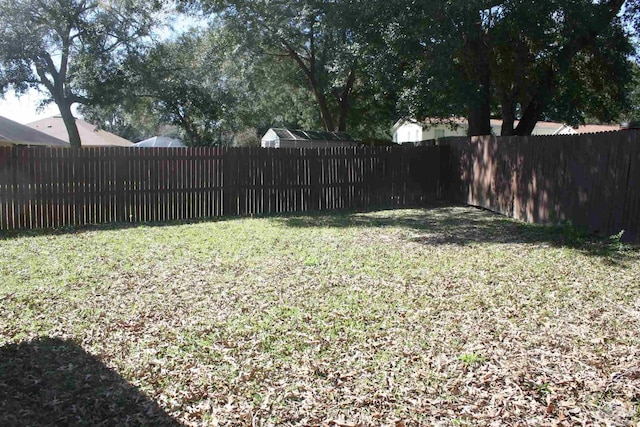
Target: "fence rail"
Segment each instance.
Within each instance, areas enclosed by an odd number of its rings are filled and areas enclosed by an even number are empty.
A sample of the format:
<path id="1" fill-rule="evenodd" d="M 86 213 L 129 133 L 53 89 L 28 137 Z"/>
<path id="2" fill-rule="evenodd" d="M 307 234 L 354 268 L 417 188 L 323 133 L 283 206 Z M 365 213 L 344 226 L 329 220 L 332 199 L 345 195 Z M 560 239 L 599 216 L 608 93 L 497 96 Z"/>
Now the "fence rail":
<path id="1" fill-rule="evenodd" d="M 203 148 L 169 149 L 109 147 L 105 148 L 61 149 L 40 147 L 0 147 L 0 229 L 49 228 L 115 222 L 135 222 L 181 220 L 226 216 L 339 209 L 373 206 L 399 206 L 414 205 L 442 196 L 443 181 L 442 158 L 447 149 L 442 147 L 399 148 L 395 147 L 366 148 L 356 147 L 317 149 Z"/>
<path id="2" fill-rule="evenodd" d="M 452 197 L 460 202 L 486 208 L 523 221 L 541 223 L 560 221 L 568 221 L 603 235 L 612 235 L 624 230 L 624 238 L 629 241 L 640 242 L 640 140 L 638 131 L 622 131 L 596 134 L 567 136 L 449 138 L 445 143 L 451 147 L 452 171 Z"/>

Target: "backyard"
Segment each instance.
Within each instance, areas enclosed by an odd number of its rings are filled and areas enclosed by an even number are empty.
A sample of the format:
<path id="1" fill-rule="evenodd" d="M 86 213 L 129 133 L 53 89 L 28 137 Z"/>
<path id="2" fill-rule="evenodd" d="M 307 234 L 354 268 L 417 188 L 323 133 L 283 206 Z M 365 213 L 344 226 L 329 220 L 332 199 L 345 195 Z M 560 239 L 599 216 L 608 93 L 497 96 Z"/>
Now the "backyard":
<path id="1" fill-rule="evenodd" d="M 603 425 L 640 425 L 640 251 L 614 238 L 592 241 L 570 226 L 550 228 L 519 223 L 481 210 L 461 206 L 435 205 L 430 208 L 262 217 L 126 227 L 105 226 L 44 232 L 5 232 L 0 240 L 0 425 L 143 425 L 326 426 Z"/>

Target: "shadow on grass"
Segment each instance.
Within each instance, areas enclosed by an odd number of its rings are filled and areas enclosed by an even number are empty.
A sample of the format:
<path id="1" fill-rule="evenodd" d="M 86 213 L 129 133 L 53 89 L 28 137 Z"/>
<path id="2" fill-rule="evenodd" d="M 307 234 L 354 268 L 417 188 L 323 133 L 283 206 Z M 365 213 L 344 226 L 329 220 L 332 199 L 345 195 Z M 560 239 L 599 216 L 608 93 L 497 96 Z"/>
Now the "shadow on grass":
<path id="1" fill-rule="evenodd" d="M 100 224 L 94 224 L 74 226 L 67 226 L 56 228 L 22 229 L 10 230 L 0 230 L 0 241 L 5 240 L 18 239 L 28 237 L 47 236 L 66 235 L 99 230 L 99 231 L 135 229 L 141 227 L 167 227 L 191 224 L 230 221 L 238 219 L 240 217 L 213 217 L 187 220 L 173 220 L 153 222 L 116 222 Z"/>
<path id="2" fill-rule="evenodd" d="M 0 426 L 98 425 L 135 425 L 178 426 L 182 425 L 169 416 L 152 400 L 147 397 L 117 374 L 71 341 L 48 338 L 41 338 L 34 341 L 0 347 Z"/>
<path id="3" fill-rule="evenodd" d="M 415 231 L 409 239 L 414 242 L 430 245 L 449 244 L 462 246 L 477 243 L 501 243 L 547 244 L 551 246 L 572 248 L 591 256 L 600 257 L 611 263 L 619 263 L 640 256 L 640 247 L 622 243 L 620 236 L 604 237 L 595 236 L 580 228 L 570 224 L 550 225 L 541 225 L 518 222 L 486 210 L 459 205 L 443 204 L 436 204 L 431 206 L 410 210 L 381 210 L 366 212 L 356 212 L 320 213 L 300 215 L 289 215 L 280 217 L 281 222 L 288 227 L 300 228 L 309 227 L 328 227 L 332 228 L 365 227 L 375 228 L 398 227 Z"/>
<path id="4" fill-rule="evenodd" d="M 443 244 L 466 245 L 476 243 L 513 243 L 548 244 L 557 247 L 565 247 L 579 250 L 588 255 L 602 258 L 612 264 L 622 263 L 640 255 L 640 246 L 624 244 L 618 236 L 602 237 L 591 235 L 586 231 L 570 224 L 553 225 L 549 226 L 518 222 L 487 210 L 443 202 L 438 202 L 430 205 L 411 208 L 372 207 L 359 211 L 351 210 L 257 215 L 252 218 L 271 218 L 288 227 L 300 228 L 311 227 L 324 227 L 337 228 L 356 227 L 373 228 L 400 227 L 415 230 L 415 235 L 410 239 L 414 242 L 433 245 Z M 232 221 L 248 217 L 218 217 L 181 221 L 154 222 L 140 223 L 115 223 L 55 229 L 0 231 L 0 240 L 33 236 L 75 234 L 95 230 L 123 230 L 140 227 L 167 227 L 191 224 Z"/>

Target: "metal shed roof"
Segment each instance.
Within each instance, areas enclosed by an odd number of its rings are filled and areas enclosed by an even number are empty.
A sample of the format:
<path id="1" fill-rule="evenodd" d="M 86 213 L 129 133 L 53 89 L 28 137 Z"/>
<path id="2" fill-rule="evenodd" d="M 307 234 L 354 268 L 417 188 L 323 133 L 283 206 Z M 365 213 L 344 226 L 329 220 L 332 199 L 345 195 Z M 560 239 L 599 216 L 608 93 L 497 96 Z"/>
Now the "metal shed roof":
<path id="1" fill-rule="evenodd" d="M 186 146 L 179 140 L 162 136 L 156 136 L 139 142 L 134 144 L 133 143 L 133 147 L 157 147 L 165 148 L 182 147 Z"/>
<path id="2" fill-rule="evenodd" d="M 313 131 L 279 128 L 272 128 L 273 131 L 281 140 L 298 141 L 357 141 L 346 132 Z"/>

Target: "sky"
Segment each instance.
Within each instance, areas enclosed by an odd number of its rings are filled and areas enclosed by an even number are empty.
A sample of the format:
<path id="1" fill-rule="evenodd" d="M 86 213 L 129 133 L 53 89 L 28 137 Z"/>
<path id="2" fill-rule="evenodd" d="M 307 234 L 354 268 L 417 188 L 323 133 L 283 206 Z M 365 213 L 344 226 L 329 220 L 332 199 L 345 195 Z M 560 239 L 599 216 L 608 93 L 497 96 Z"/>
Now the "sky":
<path id="1" fill-rule="evenodd" d="M 61 114 L 56 105 L 52 103 L 42 111 L 37 111 L 40 100 L 45 96 L 34 89 L 30 91 L 18 98 L 14 95 L 13 91 L 7 91 L 4 98 L 0 98 L 0 116 L 4 117 L 22 124 L 27 124 L 45 118 Z M 200 28 L 206 27 L 208 21 L 200 16 L 178 14 L 174 11 L 169 11 L 164 19 L 171 25 L 158 27 L 156 36 L 161 40 L 166 40 L 178 36 L 193 27 Z M 72 109 L 76 117 L 81 117 L 77 110 L 77 104 Z"/>
<path id="2" fill-rule="evenodd" d="M 44 118 L 60 114 L 56 104 L 50 104 L 41 112 L 36 111 L 42 95 L 34 90 L 32 90 L 17 99 L 12 92 L 7 93 L 4 98 L 0 98 L 0 116 L 4 117 L 22 124 L 26 124 Z"/>

